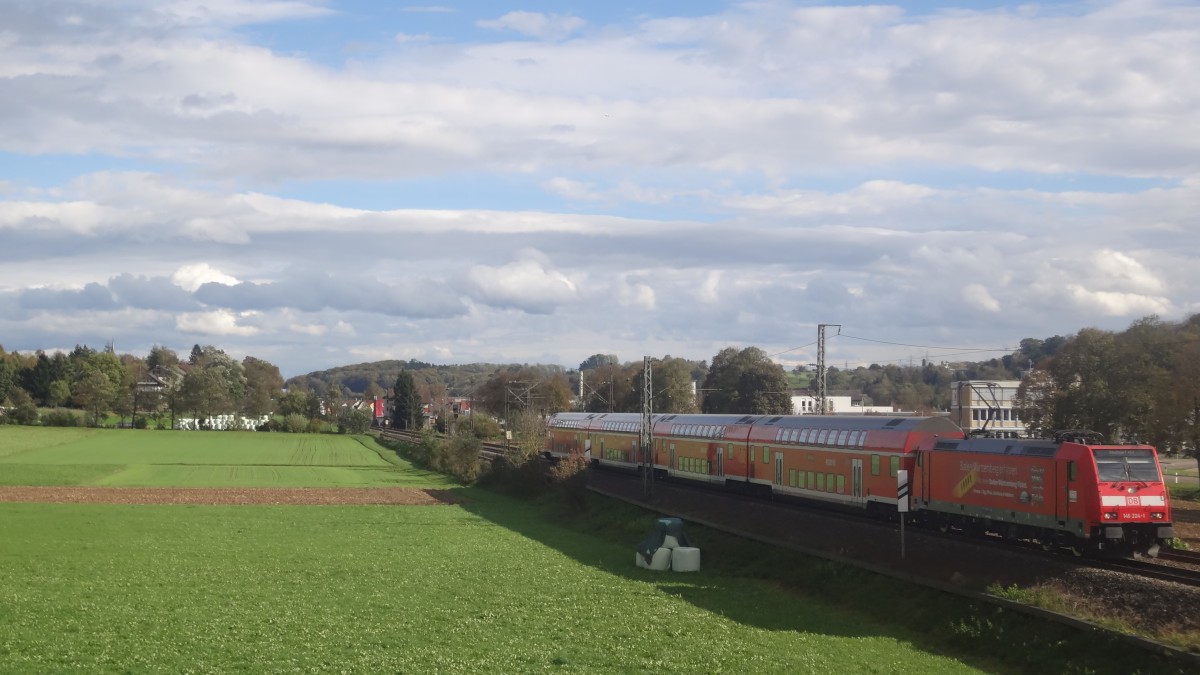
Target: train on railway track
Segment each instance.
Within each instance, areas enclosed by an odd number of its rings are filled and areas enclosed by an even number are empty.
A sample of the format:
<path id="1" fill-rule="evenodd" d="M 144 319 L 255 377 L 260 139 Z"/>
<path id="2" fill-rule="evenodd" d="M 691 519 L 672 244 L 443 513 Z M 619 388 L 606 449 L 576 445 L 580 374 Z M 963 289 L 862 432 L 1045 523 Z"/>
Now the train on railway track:
<path id="1" fill-rule="evenodd" d="M 581 455 L 594 466 L 653 472 L 655 478 L 707 484 L 749 494 L 834 505 L 891 520 L 906 510 L 910 521 L 946 531 L 994 535 L 1087 554 L 1156 555 L 1161 545 L 1174 536 L 1169 499 L 1155 449 L 1147 445 L 1110 445 L 1088 432 L 1066 432 L 1053 439 L 970 438 L 947 418 L 910 416 L 799 416 L 660 414 L 651 417 L 649 453 L 641 449 L 642 416 L 634 413 L 563 413 L 550 416 L 545 453 L 551 460 Z M 903 497 L 898 478 L 908 475 L 907 497 Z"/>

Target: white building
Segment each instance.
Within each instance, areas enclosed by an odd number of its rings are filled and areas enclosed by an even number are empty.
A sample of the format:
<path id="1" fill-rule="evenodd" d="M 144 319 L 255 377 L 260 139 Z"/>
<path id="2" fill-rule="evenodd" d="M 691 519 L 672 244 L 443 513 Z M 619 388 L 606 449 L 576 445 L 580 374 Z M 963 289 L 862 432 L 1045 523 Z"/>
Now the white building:
<path id="1" fill-rule="evenodd" d="M 890 414 L 895 411 L 892 406 L 861 406 L 861 397 L 856 401 L 853 396 L 843 393 L 826 396 L 826 414 L 861 415 L 868 414 Z M 817 398 L 814 394 L 806 391 L 793 391 L 791 397 L 793 410 L 793 414 L 802 415 L 819 414 Z"/>

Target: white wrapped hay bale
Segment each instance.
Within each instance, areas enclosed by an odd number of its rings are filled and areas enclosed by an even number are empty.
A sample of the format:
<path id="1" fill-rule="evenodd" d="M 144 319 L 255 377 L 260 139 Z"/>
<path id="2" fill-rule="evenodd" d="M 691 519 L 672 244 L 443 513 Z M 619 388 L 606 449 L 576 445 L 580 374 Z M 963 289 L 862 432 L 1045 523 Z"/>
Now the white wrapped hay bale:
<path id="1" fill-rule="evenodd" d="M 664 548 L 660 548 L 655 551 L 649 564 L 649 569 L 660 571 L 664 571 L 671 568 L 672 560 L 672 549 Z"/>
<path id="2" fill-rule="evenodd" d="M 678 547 L 672 550 L 671 563 L 671 569 L 680 572 L 696 572 L 700 570 L 700 566 L 701 556 L 699 548 L 689 547 Z"/>

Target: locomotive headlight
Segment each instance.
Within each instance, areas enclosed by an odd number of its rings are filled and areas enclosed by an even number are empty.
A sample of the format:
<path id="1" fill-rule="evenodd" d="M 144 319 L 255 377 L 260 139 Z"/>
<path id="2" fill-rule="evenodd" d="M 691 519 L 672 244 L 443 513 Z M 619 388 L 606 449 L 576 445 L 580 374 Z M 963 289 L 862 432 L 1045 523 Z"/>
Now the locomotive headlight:
<path id="1" fill-rule="evenodd" d="M 1153 519 L 1160 520 L 1164 519 L 1165 514 L 1162 512 L 1152 512 L 1151 514 L 1151 518 Z"/>
<path id="2" fill-rule="evenodd" d="M 1119 515 L 1115 512 L 1105 512 L 1102 517 L 1106 520 L 1116 520 Z"/>
<path id="3" fill-rule="evenodd" d="M 1136 492 L 1136 487 L 1134 486 L 1130 486 L 1126 489 L 1128 493 L 1132 494 Z"/>

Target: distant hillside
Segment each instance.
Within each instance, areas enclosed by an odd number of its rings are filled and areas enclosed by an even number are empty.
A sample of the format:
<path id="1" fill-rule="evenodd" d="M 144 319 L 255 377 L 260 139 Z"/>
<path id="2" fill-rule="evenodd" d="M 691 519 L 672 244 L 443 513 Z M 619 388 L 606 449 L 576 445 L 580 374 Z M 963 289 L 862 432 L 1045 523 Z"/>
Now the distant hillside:
<path id="1" fill-rule="evenodd" d="M 401 370 L 411 371 L 419 388 L 437 390 L 440 386 L 445 388 L 444 395 L 468 398 L 476 388 L 497 372 L 512 367 L 526 367 L 526 364 L 492 364 L 488 363 L 445 365 L 436 365 L 418 361 L 388 360 L 337 367 L 289 378 L 286 384 L 289 388 L 306 387 L 317 392 L 326 392 L 331 383 L 346 393 L 362 395 L 372 382 L 385 391 L 394 385 Z M 565 371 L 561 366 L 533 364 L 528 366 L 548 374 Z"/>

